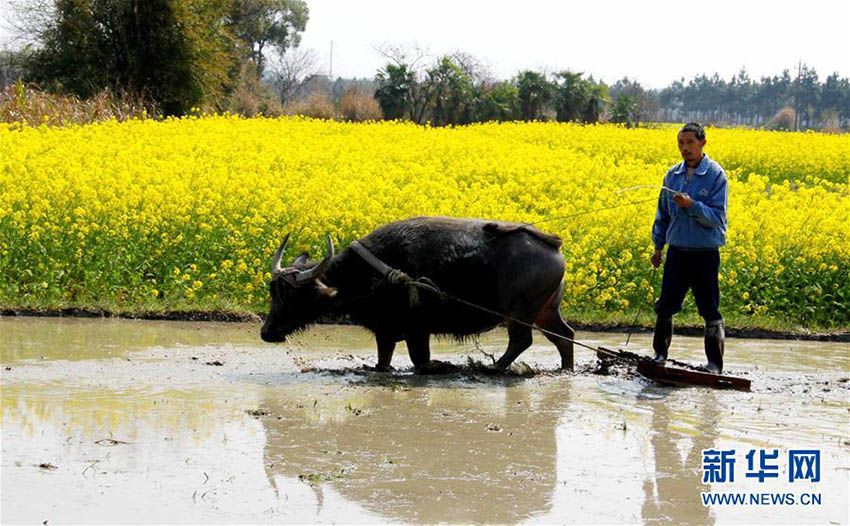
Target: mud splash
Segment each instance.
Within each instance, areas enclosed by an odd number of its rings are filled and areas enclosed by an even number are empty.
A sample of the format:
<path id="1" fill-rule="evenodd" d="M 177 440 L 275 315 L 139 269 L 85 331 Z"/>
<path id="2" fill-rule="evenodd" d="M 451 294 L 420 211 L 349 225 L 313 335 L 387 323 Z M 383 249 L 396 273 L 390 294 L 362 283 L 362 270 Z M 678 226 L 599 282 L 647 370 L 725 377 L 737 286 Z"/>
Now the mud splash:
<path id="1" fill-rule="evenodd" d="M 450 375 L 414 376 L 403 346 L 397 350 L 392 374 L 367 371 L 377 361 L 371 336 L 355 327 L 321 326 L 282 346 L 259 342 L 258 323 L 180 323 L 160 321 L 0 318 L 0 375 L 2 390 L 2 522 L 213 522 L 612 523 L 847 523 L 850 453 L 850 349 L 844 343 L 728 340 L 726 368 L 753 380 L 753 393 L 662 387 L 622 369 L 598 376 L 593 353 L 578 350 L 576 372 L 559 372 L 557 351 L 541 337 L 507 376 L 488 375 L 489 355 L 500 355 L 507 339 L 500 329 L 469 343 L 435 342 L 433 357 L 458 366 Z M 789 484 L 784 470 L 778 480 L 761 483 L 744 477 L 746 450 L 810 448 L 821 449 L 821 482 Z M 820 492 L 822 506 L 764 507 L 702 506 L 700 491 Z M 701 483 L 702 449 L 735 449 L 739 454 L 735 485 Z M 694 363 L 703 361 L 699 338 L 675 338 L 670 357 Z M 622 335 L 579 333 L 581 340 L 614 348 L 622 347 Z M 636 335 L 628 349 L 648 354 L 649 335 Z"/>

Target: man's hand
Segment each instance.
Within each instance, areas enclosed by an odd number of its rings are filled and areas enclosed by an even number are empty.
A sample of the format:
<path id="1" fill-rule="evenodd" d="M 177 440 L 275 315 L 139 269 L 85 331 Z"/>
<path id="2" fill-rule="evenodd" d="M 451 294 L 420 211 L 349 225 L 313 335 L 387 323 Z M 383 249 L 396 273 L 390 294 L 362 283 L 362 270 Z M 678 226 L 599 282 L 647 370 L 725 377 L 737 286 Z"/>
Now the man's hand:
<path id="1" fill-rule="evenodd" d="M 674 202 L 679 206 L 685 208 L 689 208 L 693 203 L 693 201 L 687 193 L 676 193 L 673 197 Z"/>
<path id="2" fill-rule="evenodd" d="M 663 249 L 655 249 L 655 250 L 651 258 L 651 262 L 653 266 L 653 267 L 658 268 L 660 265 L 662 261 L 663 257 Z"/>

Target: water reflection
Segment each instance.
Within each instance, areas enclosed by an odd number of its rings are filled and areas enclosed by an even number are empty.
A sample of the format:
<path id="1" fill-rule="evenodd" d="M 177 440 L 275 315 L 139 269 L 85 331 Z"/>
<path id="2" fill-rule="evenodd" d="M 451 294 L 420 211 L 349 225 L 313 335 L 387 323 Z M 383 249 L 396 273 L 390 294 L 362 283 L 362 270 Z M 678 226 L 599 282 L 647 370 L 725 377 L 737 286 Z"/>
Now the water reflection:
<path id="1" fill-rule="evenodd" d="M 253 324 L 241 323 L 197 322 L 180 322 L 145 320 L 65 318 L 14 318 L 0 317 L 0 363 L 9 364 L 21 360 L 79 360 L 113 358 L 126 355 L 130 352 L 157 347 L 169 347 L 202 345 L 217 341 L 226 341 L 232 344 L 257 344 L 257 331 Z"/>
<path id="2" fill-rule="evenodd" d="M 415 378 L 403 373 L 371 376 L 343 374 L 343 370 L 374 362 L 373 341 L 362 331 L 347 327 L 321 327 L 282 347 L 256 343 L 256 324 L 190 324 L 112 320 L 0 320 L 0 434 L 2 481 L 0 522 L 126 523 L 131 521 L 209 523 L 403 522 L 408 523 L 600 523 L 847 522 L 850 393 L 846 344 L 815 342 L 731 342 L 733 366 L 748 372 L 756 387 L 752 393 L 662 388 L 633 377 L 557 374 L 518 379 Z M 813 489 L 824 493 L 823 507 L 776 509 L 701 507 L 701 449 L 716 447 L 744 449 L 810 447 L 823 449 L 823 480 Z M 555 370 L 557 356 L 548 345 L 522 355 L 533 367 Z M 677 357 L 702 360 L 701 340 L 682 338 Z M 473 350 L 446 343 L 439 358 L 461 363 Z M 504 349 L 504 333 L 495 333 L 483 341 L 487 351 Z M 622 340 L 618 335 L 586 335 L 609 347 Z M 734 488 L 753 492 L 766 487 L 743 479 Z"/>
<path id="3" fill-rule="evenodd" d="M 333 399 L 322 399 L 317 406 L 292 403 L 271 389 L 260 405 L 269 415 L 263 419 L 267 439 L 263 455 L 267 476 L 274 486 L 278 477 L 297 478 L 313 487 L 318 515 L 322 509 L 324 488 L 329 487 L 346 499 L 387 520 L 406 522 L 494 523 L 517 522 L 548 511 L 556 483 L 557 449 L 555 431 L 561 414 L 570 406 L 570 382 L 541 385 L 531 381 L 516 385 L 478 385 L 479 389 L 469 390 L 436 387 L 395 389 L 383 387 L 367 388 L 361 396 L 345 392 Z"/>
<path id="4" fill-rule="evenodd" d="M 706 389 L 698 404 L 697 414 L 691 416 L 696 419 L 695 428 L 689 431 L 682 425 L 680 408 L 671 407 L 671 398 L 675 399 L 675 389 L 670 389 L 663 398 L 638 396 L 638 405 L 650 411 L 650 443 L 654 460 L 654 473 L 648 472 L 643 484 L 644 499 L 641 511 L 641 516 L 645 524 L 714 524 L 714 517 L 710 512 L 710 508 L 702 506 L 700 492 L 710 491 L 710 485 L 702 483 L 701 470 L 702 450 L 714 447 L 718 436 L 719 415 L 718 402 L 715 391 Z"/>

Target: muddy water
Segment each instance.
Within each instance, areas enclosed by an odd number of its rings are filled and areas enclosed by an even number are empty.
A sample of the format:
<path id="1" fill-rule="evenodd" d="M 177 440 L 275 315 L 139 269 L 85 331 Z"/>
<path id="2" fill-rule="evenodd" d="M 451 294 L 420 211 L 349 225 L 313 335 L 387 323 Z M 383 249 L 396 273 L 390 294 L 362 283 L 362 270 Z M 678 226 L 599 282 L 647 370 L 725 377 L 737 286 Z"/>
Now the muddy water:
<path id="1" fill-rule="evenodd" d="M 258 339 L 259 325 L 111 320 L 0 318 L 2 422 L 2 522 L 57 523 L 405 522 L 420 523 L 847 523 L 850 456 L 850 352 L 846 343 L 734 340 L 727 342 L 727 369 L 753 379 L 753 393 L 663 387 L 622 371 L 606 376 L 593 374 L 595 356 L 579 349 L 576 373 L 558 373 L 558 352 L 542 337 L 522 356 L 513 376 L 492 378 L 473 369 L 442 377 L 413 377 L 403 343 L 395 354 L 396 373 L 366 373 L 361 366 L 377 361 L 370 335 L 353 327 L 318 327 L 283 345 L 265 344 Z M 700 492 L 820 493 L 820 506 L 702 506 Z M 464 365 L 468 358 L 487 361 L 486 353 L 500 354 L 506 343 L 505 330 L 496 330 L 471 343 L 436 342 L 432 357 Z M 702 449 L 736 449 L 735 484 L 702 483 Z M 821 480 L 788 482 L 787 449 L 821 450 Z M 746 453 L 752 449 L 780 450 L 779 477 L 762 482 L 746 476 Z M 703 361 L 700 339 L 675 338 L 671 357 L 694 362 Z M 580 339 L 622 348 L 623 335 L 582 333 Z M 648 353 L 649 335 L 637 335 L 627 348 Z"/>

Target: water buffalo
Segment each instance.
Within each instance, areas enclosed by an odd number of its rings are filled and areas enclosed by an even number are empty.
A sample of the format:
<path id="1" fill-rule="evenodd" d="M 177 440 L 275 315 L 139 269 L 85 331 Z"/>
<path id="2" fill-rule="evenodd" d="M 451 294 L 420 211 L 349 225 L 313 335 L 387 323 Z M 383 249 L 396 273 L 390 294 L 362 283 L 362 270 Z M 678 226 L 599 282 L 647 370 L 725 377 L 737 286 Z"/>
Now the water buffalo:
<path id="1" fill-rule="evenodd" d="M 440 217 L 416 217 L 384 225 L 358 241 L 380 260 L 414 278 L 427 277 L 447 294 L 572 339 L 575 333 L 563 320 L 559 311 L 563 290 L 564 261 L 560 251 L 561 239 L 526 225 L 506 222 Z M 274 256 L 270 286 L 271 308 L 260 334 L 266 342 L 281 342 L 290 334 L 316 322 L 323 315 L 346 315 L 355 323 L 375 333 L 378 353 L 377 370 L 388 370 L 396 343 L 405 339 L 416 373 L 431 373 L 429 339 L 431 334 L 452 335 L 460 339 L 486 331 L 506 321 L 509 338 L 507 350 L 496 363 L 497 368 L 506 369 L 532 342 L 532 328 L 421 290 L 417 301 L 412 301 L 407 287 L 389 283 L 351 247 L 334 256 L 333 242 L 328 238 L 328 255 L 318 263 L 308 261 L 308 254 L 301 254 L 287 267 L 281 268 L 281 258 L 288 240 L 288 235 Z M 571 342 L 546 334 L 560 352 L 562 368 L 573 369 L 573 346 Z"/>

